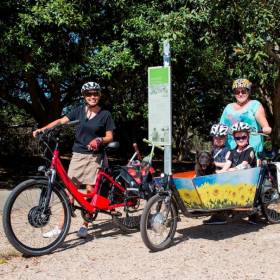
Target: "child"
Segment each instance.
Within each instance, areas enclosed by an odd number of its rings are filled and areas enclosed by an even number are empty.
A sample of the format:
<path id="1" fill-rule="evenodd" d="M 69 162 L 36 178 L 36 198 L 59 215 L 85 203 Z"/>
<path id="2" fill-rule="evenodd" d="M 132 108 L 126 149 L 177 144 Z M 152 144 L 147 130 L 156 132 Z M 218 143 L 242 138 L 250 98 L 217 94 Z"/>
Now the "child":
<path id="1" fill-rule="evenodd" d="M 230 153 L 229 148 L 225 146 L 225 144 L 228 132 L 228 126 L 221 124 L 215 124 L 211 127 L 210 134 L 213 138 L 213 144 L 211 153 L 214 160 L 214 163 L 216 167 L 216 170 L 220 170 L 223 168 Z"/>
<path id="2" fill-rule="evenodd" d="M 254 150 L 249 144 L 250 127 L 247 123 L 239 122 L 234 124 L 231 128 L 232 133 L 236 144 L 236 148 L 230 151 L 229 157 L 221 170 L 217 171 L 217 173 L 221 173 L 221 172 L 237 170 L 244 169 L 256 166 L 256 159 L 255 155 Z"/>
<path id="3" fill-rule="evenodd" d="M 216 172 L 224 167 L 228 158 L 230 153 L 229 148 L 226 147 L 225 144 L 228 132 L 228 126 L 221 124 L 215 124 L 211 127 L 210 134 L 212 137 L 213 135 L 213 144 L 211 153 L 213 158 L 216 170 Z M 224 213 L 214 213 L 208 220 L 204 220 L 203 223 L 209 225 L 217 225 L 226 224 L 227 222 L 226 217 Z"/>

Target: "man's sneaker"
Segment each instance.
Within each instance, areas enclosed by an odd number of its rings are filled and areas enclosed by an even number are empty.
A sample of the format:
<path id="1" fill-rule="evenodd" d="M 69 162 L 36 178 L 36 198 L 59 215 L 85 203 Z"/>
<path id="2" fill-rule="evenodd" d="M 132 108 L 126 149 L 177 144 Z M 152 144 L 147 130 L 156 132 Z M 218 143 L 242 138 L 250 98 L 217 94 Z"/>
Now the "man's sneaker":
<path id="1" fill-rule="evenodd" d="M 249 223 L 253 225 L 257 225 L 258 224 L 257 219 L 257 215 L 255 214 L 251 215 L 250 215 L 248 219 L 248 223 Z"/>
<path id="2" fill-rule="evenodd" d="M 204 219 L 203 224 L 210 225 L 219 225 L 226 224 L 227 222 L 225 218 L 219 217 L 214 215 L 212 216 L 207 220 L 205 220 Z"/>
<path id="3" fill-rule="evenodd" d="M 54 228 L 54 229 L 47 232 L 43 234 L 43 237 L 46 238 L 52 238 L 56 237 L 61 233 L 61 229 L 60 229 L 57 227 Z"/>
<path id="4" fill-rule="evenodd" d="M 77 235 L 78 237 L 82 238 L 86 238 L 88 234 L 88 229 L 85 227 L 83 226 L 78 230 Z"/>

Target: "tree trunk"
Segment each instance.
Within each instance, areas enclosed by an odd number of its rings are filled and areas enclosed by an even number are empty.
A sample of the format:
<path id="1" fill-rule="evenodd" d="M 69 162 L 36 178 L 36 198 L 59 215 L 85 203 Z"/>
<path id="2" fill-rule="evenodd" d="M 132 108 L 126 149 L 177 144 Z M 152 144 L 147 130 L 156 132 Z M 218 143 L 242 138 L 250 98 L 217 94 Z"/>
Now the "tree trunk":
<path id="1" fill-rule="evenodd" d="M 278 73 L 278 78 L 275 85 L 275 90 L 273 96 L 273 117 L 274 121 L 273 134 L 273 144 L 278 147 L 280 147 L 280 69 Z"/>

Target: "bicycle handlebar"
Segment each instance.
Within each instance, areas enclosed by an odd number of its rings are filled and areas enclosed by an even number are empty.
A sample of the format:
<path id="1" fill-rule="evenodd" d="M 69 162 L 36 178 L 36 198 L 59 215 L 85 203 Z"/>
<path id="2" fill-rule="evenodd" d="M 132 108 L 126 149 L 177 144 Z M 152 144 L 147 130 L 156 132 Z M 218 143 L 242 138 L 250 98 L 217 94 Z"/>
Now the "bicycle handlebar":
<path id="1" fill-rule="evenodd" d="M 270 137 L 270 136 L 264 133 L 263 132 L 262 130 L 258 130 L 254 128 L 251 128 L 250 130 L 250 134 L 255 135 L 260 135 L 266 137 Z M 232 130 L 231 132 L 230 130 L 229 134 L 233 134 Z"/>
<path id="2" fill-rule="evenodd" d="M 77 120 L 73 120 L 75 121 L 71 121 L 66 124 L 67 125 L 75 125 L 79 123 L 81 121 Z"/>
<path id="3" fill-rule="evenodd" d="M 260 135 L 266 137 L 270 137 L 270 136 L 262 132 L 264 131 L 260 130 L 258 131 L 254 131 L 250 132 L 251 134 L 256 135 Z"/>
<path id="4" fill-rule="evenodd" d="M 144 143 L 150 144 L 159 149 L 163 151 L 164 151 L 164 147 L 161 146 L 156 144 L 151 141 L 150 141 L 145 138 L 143 140 Z"/>

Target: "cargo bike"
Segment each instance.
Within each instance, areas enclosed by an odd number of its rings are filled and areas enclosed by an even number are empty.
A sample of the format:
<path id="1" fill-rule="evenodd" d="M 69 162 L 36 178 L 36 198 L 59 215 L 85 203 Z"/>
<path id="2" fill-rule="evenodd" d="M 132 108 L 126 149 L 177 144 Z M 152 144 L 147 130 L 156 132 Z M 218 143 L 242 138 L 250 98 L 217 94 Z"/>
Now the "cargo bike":
<path id="1" fill-rule="evenodd" d="M 274 155 L 264 153 L 261 155 L 262 163 L 260 167 L 190 178 L 186 178 L 187 172 L 180 173 L 172 175 L 163 175 L 158 180 L 159 189 L 158 193 L 149 200 L 144 209 L 141 217 L 140 226 L 141 236 L 144 243 L 151 251 L 160 251 L 170 246 L 176 232 L 177 223 L 180 219 L 180 214 L 190 218 L 194 217 L 209 216 L 216 213 L 223 212 L 230 218 L 236 215 L 247 217 L 252 214 L 260 214 L 264 216 L 268 223 L 280 223 L 280 162 L 273 160 Z"/>

